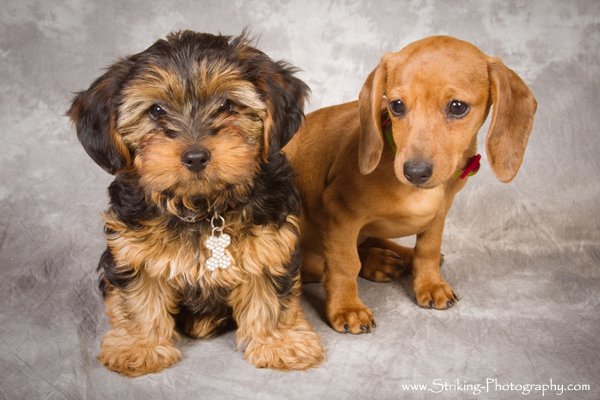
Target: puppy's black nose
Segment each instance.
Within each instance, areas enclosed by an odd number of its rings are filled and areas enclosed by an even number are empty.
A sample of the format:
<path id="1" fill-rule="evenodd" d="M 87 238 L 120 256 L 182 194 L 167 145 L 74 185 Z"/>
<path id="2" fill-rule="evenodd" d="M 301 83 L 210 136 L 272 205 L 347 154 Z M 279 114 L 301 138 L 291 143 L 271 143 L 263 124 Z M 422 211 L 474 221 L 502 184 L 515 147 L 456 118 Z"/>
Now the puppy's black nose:
<path id="1" fill-rule="evenodd" d="M 209 151 L 205 149 L 193 148 L 184 151 L 181 155 L 181 163 L 192 172 L 199 172 L 204 169 L 211 159 L 211 155 Z"/>
<path id="2" fill-rule="evenodd" d="M 416 185 L 420 185 L 426 183 L 432 175 L 433 171 L 433 165 L 426 161 L 420 160 L 405 162 L 403 167 L 403 171 L 405 176 L 408 181 Z"/>

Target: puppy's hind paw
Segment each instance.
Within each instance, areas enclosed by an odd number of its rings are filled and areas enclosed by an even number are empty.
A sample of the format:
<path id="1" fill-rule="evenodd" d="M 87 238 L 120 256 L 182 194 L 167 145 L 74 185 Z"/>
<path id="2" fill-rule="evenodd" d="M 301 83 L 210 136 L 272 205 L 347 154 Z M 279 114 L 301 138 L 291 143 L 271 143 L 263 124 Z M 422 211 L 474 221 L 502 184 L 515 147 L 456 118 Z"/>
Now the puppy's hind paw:
<path id="1" fill-rule="evenodd" d="M 374 247 L 363 248 L 359 248 L 359 253 L 361 264 L 360 276 L 366 279 L 377 282 L 387 282 L 395 279 L 403 273 L 404 269 L 404 264 L 402 258 L 396 253 L 390 250 Z"/>

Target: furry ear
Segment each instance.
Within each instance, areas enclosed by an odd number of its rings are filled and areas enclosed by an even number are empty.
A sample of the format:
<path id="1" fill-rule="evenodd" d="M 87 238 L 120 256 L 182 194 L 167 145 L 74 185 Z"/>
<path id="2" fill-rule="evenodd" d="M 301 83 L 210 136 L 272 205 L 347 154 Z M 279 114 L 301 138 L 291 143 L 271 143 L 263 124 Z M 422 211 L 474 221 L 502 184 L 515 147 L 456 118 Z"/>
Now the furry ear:
<path id="1" fill-rule="evenodd" d="M 263 158 L 266 160 L 270 154 L 279 153 L 282 148 L 289 142 L 300 127 L 304 119 L 304 103 L 310 91 L 307 84 L 292 75 L 297 69 L 281 61 L 271 65 L 272 71 L 264 70 L 264 87 L 267 91 L 268 95 L 265 101 L 267 105 L 267 121 L 265 121 L 265 130 Z"/>
<path id="2" fill-rule="evenodd" d="M 281 61 L 276 62 L 260 51 L 249 45 L 244 33 L 233 41 L 231 45 L 243 47 L 238 56 L 250 66 L 249 77 L 262 95 L 262 99 L 267 106 L 267 115 L 264 120 L 264 142 L 263 159 L 267 160 L 269 155 L 278 153 L 292 138 L 303 122 L 304 116 L 304 103 L 310 92 L 309 87 L 301 80 L 293 75 L 299 70 L 285 62 Z"/>
<path id="3" fill-rule="evenodd" d="M 532 127 L 535 113 L 537 108 L 537 103 L 532 93 L 527 86 L 516 73 L 505 66 L 500 58 L 493 57 L 488 60 L 488 71 L 490 82 L 493 105 L 492 121 L 486 139 L 486 150 L 492 171 L 500 181 L 506 183 L 511 181 L 516 175 L 522 163 L 525 150 Z"/>
<path id="4" fill-rule="evenodd" d="M 78 93 L 75 97 L 67 114 L 75 125 L 78 137 L 88 155 L 100 166 L 106 171 L 113 175 L 131 163 L 131 153 L 124 143 L 121 137 L 115 130 L 119 99 L 119 94 L 123 82 L 134 63 L 133 59 L 124 59 L 110 67 L 106 73 L 99 78 L 85 91 Z"/>
<path id="5" fill-rule="evenodd" d="M 359 167 L 362 174 L 369 174 L 376 168 L 379 163 L 384 146 L 381 122 L 381 104 L 383 96 L 385 92 L 387 77 L 386 55 L 384 55 L 381 60 L 378 66 L 371 72 L 361 90 L 358 101 L 360 120 Z"/>

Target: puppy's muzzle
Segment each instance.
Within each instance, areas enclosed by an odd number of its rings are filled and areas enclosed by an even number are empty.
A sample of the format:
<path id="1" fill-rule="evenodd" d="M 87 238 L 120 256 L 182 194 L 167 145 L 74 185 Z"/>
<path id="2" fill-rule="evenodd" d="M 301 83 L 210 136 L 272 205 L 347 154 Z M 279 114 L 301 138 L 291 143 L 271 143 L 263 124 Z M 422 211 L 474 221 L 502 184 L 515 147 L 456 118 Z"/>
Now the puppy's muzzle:
<path id="1" fill-rule="evenodd" d="M 205 149 L 202 149 L 195 147 L 188 149 L 181 154 L 181 163 L 192 172 L 199 172 L 203 170 L 211 160 L 211 155 L 209 151 Z"/>
<path id="2" fill-rule="evenodd" d="M 406 161 L 403 166 L 403 171 L 404 175 L 409 182 L 416 185 L 420 185 L 424 184 L 429 180 L 432 175 L 433 171 L 433 165 L 428 162 L 423 160 Z"/>

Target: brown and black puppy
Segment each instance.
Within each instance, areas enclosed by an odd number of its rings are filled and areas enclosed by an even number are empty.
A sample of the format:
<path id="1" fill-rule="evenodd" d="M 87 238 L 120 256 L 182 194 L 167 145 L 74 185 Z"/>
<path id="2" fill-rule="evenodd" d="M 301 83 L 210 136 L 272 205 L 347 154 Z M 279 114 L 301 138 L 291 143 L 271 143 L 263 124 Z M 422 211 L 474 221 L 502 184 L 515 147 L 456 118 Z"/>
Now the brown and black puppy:
<path id="1" fill-rule="evenodd" d="M 76 126 L 78 137 L 92 159 L 116 178 L 109 188 L 111 205 L 104 215 L 107 248 L 100 260 L 101 286 L 112 329 L 104 335 L 98 359 L 108 368 L 130 377 L 156 372 L 180 360 L 181 354 L 174 344 L 176 315 L 187 333 L 194 338 L 207 338 L 231 317 L 237 324 L 237 342 L 253 366 L 294 371 L 318 365 L 323 357 L 319 338 L 310 328 L 298 303 L 300 264 L 298 248 L 299 195 L 292 182 L 293 171 L 280 149 L 289 141 L 304 119 L 303 106 L 309 88 L 293 75 L 296 69 L 283 62 L 275 62 L 251 45 L 244 35 L 235 38 L 185 31 L 169 35 L 142 52 L 119 61 L 85 91 L 76 96 L 68 113 Z"/>
<path id="2" fill-rule="evenodd" d="M 385 54 L 364 85 L 358 101 L 321 109 L 309 114 L 303 126 L 284 150 L 299 175 L 295 181 L 303 201 L 301 222 L 304 281 L 323 280 L 326 293 L 326 314 L 335 331 L 355 333 L 368 332 L 375 326 L 373 315 L 357 296 L 357 275 L 376 281 L 387 281 L 399 275 L 397 265 L 402 263 L 413 275 L 416 301 L 420 306 L 441 309 L 451 307 L 457 299 L 453 291 L 440 275 L 440 253 L 444 221 L 456 193 L 464 187 L 468 177 L 478 170 L 477 135 L 493 104 L 492 122 L 486 140 L 486 149 L 492 170 L 500 181 L 509 182 L 514 178 L 522 162 L 537 105 L 534 97 L 524 82 L 498 58 L 487 56 L 471 44 L 449 37 L 437 36 L 412 43 L 399 52 Z M 417 236 L 414 250 L 385 239 L 409 236 Z"/>

